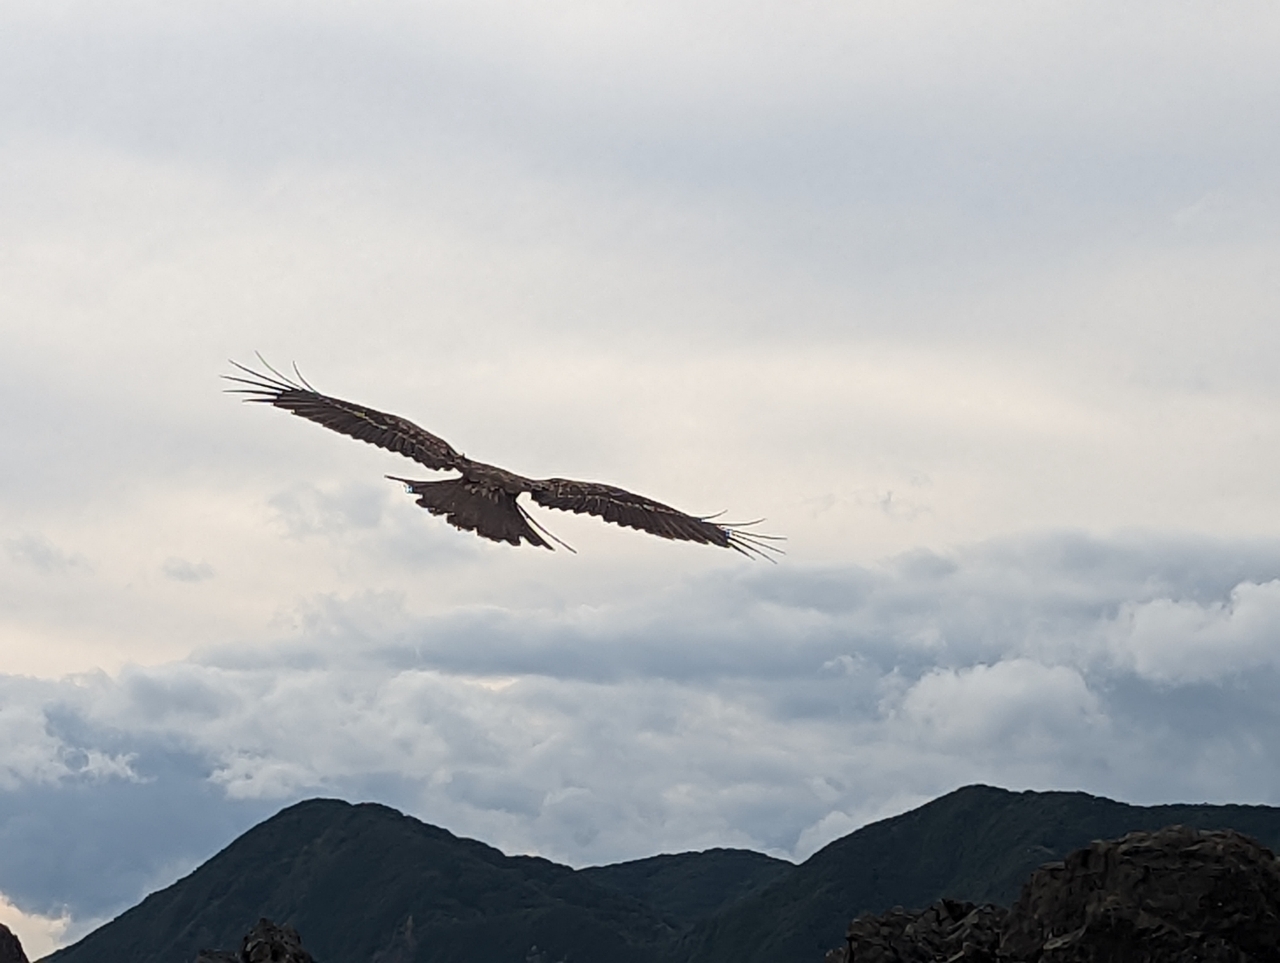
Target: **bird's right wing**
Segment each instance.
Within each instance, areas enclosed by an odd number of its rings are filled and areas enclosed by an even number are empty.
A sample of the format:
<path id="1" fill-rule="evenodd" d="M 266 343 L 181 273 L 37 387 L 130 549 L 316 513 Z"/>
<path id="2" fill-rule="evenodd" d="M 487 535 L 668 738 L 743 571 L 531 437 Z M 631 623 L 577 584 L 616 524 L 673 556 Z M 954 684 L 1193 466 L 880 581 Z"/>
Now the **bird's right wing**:
<path id="1" fill-rule="evenodd" d="M 232 361 L 233 365 L 246 376 L 226 375 L 226 379 L 248 387 L 230 390 L 250 396 L 244 400 L 271 404 L 330 429 L 390 451 L 404 455 L 430 469 L 439 470 L 455 469 L 467 461 L 445 441 L 404 418 L 350 402 L 320 394 L 298 376 L 300 383 L 296 383 L 268 366 L 270 374 L 261 373 Z"/>

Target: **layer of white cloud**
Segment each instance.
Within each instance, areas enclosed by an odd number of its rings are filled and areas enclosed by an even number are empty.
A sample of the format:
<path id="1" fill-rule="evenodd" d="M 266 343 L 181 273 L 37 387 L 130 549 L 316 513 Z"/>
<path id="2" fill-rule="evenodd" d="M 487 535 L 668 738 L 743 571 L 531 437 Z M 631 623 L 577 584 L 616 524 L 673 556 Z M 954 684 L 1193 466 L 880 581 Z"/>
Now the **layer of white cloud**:
<path id="1" fill-rule="evenodd" d="M 1012 754 L 1031 756 L 1041 747 L 1048 748 L 1064 742 L 1084 742 L 1107 737 L 1099 701 L 1078 671 L 1066 666 L 1049 666 L 1024 658 L 1012 658 L 990 665 L 979 664 L 959 669 L 933 669 L 910 686 L 901 698 L 900 715 L 918 733 L 940 749 L 968 754 L 983 752 L 1000 758 Z"/>
<path id="2" fill-rule="evenodd" d="M 114 778 L 134 780 L 138 777 L 132 766 L 133 756 L 70 744 L 49 731 L 41 697 L 48 689 L 28 680 L 8 678 L 6 688 L 7 699 L 0 706 L 0 792 L 31 784 L 57 784 L 64 781 L 97 781 Z"/>
<path id="3" fill-rule="evenodd" d="M 102 916 L 165 881 L 257 819 L 294 799 L 318 794 L 378 799 L 510 851 L 534 852 L 579 865 L 717 845 L 746 846 L 797 859 L 844 832 L 963 784 L 980 780 L 1016 788 L 1079 788 L 1137 802 L 1187 800 L 1280 802 L 1280 773 L 1268 748 L 1280 732 L 1273 701 L 1280 608 L 1275 602 L 1280 545 L 1133 538 L 1103 541 L 1065 535 L 982 543 L 944 556 L 914 553 L 871 567 L 783 567 L 704 577 L 677 590 L 599 607 L 417 614 L 397 595 L 321 599 L 296 627 L 274 637 L 169 663 L 47 682 L 4 677 L 7 856 L 0 885 L 26 912 Z M 156 839 L 94 857 L 61 876 L 20 877 L 50 836 L 16 831 L 36 797 L 76 809 L 87 804 L 125 840 L 139 811 Z M 105 887 L 93 859 L 107 860 L 130 884 Z M 182 834 L 203 821 L 197 843 Z M 54 848 L 78 846 L 75 831 Z"/>
<path id="4" fill-rule="evenodd" d="M 1131 664 L 1135 672 L 1154 681 L 1170 683 L 1214 682 L 1255 672 L 1280 669 L 1280 581 L 1274 580 L 1261 584 L 1246 581 L 1233 588 L 1229 598 L 1205 603 L 1192 600 L 1159 599 L 1126 605 L 1118 615 L 1107 640 L 1115 658 Z"/>

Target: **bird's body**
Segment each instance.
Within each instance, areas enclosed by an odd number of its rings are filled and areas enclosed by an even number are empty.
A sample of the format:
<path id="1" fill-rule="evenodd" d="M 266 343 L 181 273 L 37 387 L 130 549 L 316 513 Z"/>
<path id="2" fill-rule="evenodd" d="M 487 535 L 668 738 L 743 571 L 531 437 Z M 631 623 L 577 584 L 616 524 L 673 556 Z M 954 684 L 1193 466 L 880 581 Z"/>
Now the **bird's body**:
<path id="1" fill-rule="evenodd" d="M 247 400 L 268 403 L 343 434 L 405 456 L 433 471 L 457 471 L 458 477 L 429 481 L 387 476 L 404 484 L 409 492 L 418 496 L 416 503 L 458 527 L 488 539 L 518 545 L 523 541 L 551 550 L 547 537 L 558 542 L 526 512 L 516 499 L 527 492 L 534 502 L 544 507 L 594 515 L 612 523 L 645 531 L 663 538 L 709 544 L 760 557 L 775 549 L 771 537 L 745 531 L 742 525 L 712 522 L 711 517 L 689 515 L 658 502 L 610 485 L 559 478 L 533 479 L 467 457 L 442 439 L 399 416 L 318 393 L 299 374 L 296 382 L 267 366 L 268 375 L 232 362 L 246 376 L 230 375 L 226 378 L 248 387 L 233 390 L 250 396 Z"/>

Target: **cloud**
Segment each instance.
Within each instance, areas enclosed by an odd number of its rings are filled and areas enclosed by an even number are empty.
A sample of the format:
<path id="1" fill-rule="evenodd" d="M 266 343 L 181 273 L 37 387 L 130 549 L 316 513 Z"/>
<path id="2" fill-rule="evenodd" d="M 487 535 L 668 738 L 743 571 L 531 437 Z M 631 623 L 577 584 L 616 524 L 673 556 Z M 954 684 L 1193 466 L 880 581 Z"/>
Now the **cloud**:
<path id="1" fill-rule="evenodd" d="M 97 747 L 80 745 L 62 738 L 52 723 L 47 705 L 42 702 L 41 693 L 50 691 L 47 687 L 18 678 L 2 677 L 6 698 L 0 705 L 0 790 L 13 790 L 25 785 L 48 785 L 66 782 L 84 783 L 115 779 L 138 780 L 132 765 L 135 757 L 132 753 L 117 753 Z"/>
<path id="2" fill-rule="evenodd" d="M 177 557 L 170 557 L 161 565 L 161 570 L 167 577 L 180 582 L 198 582 L 207 580 L 213 577 L 215 573 L 211 565 L 205 562 L 193 562 Z"/>
<path id="3" fill-rule="evenodd" d="M 52 681 L 6 679 L 4 784 L 0 822 L 8 863 L 0 887 L 22 911 L 56 915 L 65 904 L 75 920 L 112 913 L 213 851 L 254 820 L 297 798 L 324 795 L 378 799 L 510 851 L 539 853 L 578 865 L 716 845 L 740 845 L 800 859 L 836 835 L 965 783 L 983 781 L 1019 788 L 1083 789 L 1139 802 L 1194 800 L 1280 802 L 1280 776 L 1268 748 L 1280 732 L 1265 641 L 1280 625 L 1274 598 L 1280 544 L 1142 537 L 1102 540 L 1068 534 L 984 542 L 942 555 L 914 552 L 871 567 L 747 569 L 601 609 L 417 614 L 398 595 L 324 599 L 285 636 L 164 664 Z M 1251 671 L 1219 674 L 1224 644 Z M 50 852 L 75 872 L 34 871 Z M 97 854 L 90 842 L 108 831 L 122 843 Z"/>
<path id="4" fill-rule="evenodd" d="M 6 926 L 19 938 L 28 959 L 40 959 L 71 940 L 66 939 L 70 923 L 70 916 L 65 914 L 55 917 L 49 917 L 22 912 L 0 892 L 0 923 Z"/>
<path id="5" fill-rule="evenodd" d="M 922 730 L 923 737 L 945 749 L 1002 756 L 1025 751 L 1025 744 L 1050 744 L 1096 734 L 1077 731 L 1094 727 L 1103 721 L 1100 702 L 1077 671 L 1065 666 L 1046 666 L 1025 658 L 1011 658 L 992 665 L 979 664 L 958 670 L 933 669 L 912 685 L 902 697 L 898 711 L 904 720 Z"/>
<path id="6" fill-rule="evenodd" d="M 27 534 L 5 540 L 5 547 L 11 559 L 45 574 L 64 574 L 78 570 L 87 572 L 91 567 L 88 560 L 79 554 L 65 551 L 58 547 L 45 536 L 37 534 Z"/>
<path id="7" fill-rule="evenodd" d="M 350 529 L 369 529 L 377 527 L 381 520 L 387 498 L 384 490 L 367 484 L 349 485 L 336 492 L 324 491 L 313 485 L 297 484 L 269 498 L 269 503 L 290 537 L 296 538 L 325 533 L 338 534 Z"/>
<path id="8" fill-rule="evenodd" d="M 1280 669 L 1280 579 L 1263 583 L 1243 582 L 1233 588 L 1228 599 L 1207 602 L 1166 598 L 1125 604 L 1107 634 L 1117 659 L 1145 678 L 1164 683 L 1213 682 L 1251 672 Z"/>

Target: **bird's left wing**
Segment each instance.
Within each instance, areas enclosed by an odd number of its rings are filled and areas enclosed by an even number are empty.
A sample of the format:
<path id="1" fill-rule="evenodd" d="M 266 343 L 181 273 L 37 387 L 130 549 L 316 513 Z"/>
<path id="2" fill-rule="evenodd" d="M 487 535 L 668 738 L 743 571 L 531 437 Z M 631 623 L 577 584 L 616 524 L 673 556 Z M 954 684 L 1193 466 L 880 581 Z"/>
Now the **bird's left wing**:
<path id="1" fill-rule="evenodd" d="M 345 435 L 406 456 L 430 469 L 440 470 L 455 469 L 467 461 L 445 441 L 404 418 L 354 403 L 323 395 L 311 388 L 299 374 L 296 382 L 267 365 L 270 374 L 264 374 L 234 362 L 230 362 L 244 375 L 225 375 L 226 379 L 248 387 L 230 390 L 250 396 L 245 400 L 271 404 Z"/>
<path id="2" fill-rule="evenodd" d="M 780 552 L 772 543 L 778 538 L 743 530 L 746 524 L 716 523 L 710 517 L 690 515 L 643 496 L 604 484 L 553 478 L 531 482 L 530 492 L 534 502 L 545 507 L 597 516 L 608 522 L 644 531 L 666 539 L 679 540 L 730 548 L 743 554 L 768 558 L 768 552 Z"/>

